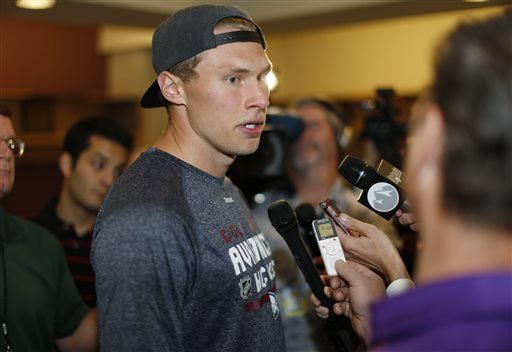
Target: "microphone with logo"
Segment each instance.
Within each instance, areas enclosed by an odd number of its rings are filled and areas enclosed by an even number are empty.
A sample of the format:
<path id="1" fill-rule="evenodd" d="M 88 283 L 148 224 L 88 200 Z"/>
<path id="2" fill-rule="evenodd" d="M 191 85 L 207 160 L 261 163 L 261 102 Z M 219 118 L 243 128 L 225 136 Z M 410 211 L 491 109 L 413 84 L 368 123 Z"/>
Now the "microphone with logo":
<path id="1" fill-rule="evenodd" d="M 364 161 L 349 155 L 347 155 L 340 164 L 337 172 L 353 185 L 361 189 L 357 200 L 371 210 L 388 220 L 392 217 L 399 208 L 406 212 L 410 211 L 410 206 L 401 187 L 402 183 L 402 171 L 392 165 L 385 160 L 381 160 L 376 170 L 369 165 Z"/>
<path id="2" fill-rule="evenodd" d="M 351 329 L 350 319 L 344 316 L 337 316 L 332 311 L 332 303 L 328 297 L 324 294 L 324 285 L 316 269 L 306 248 L 302 237 L 299 232 L 298 223 L 296 215 L 289 203 L 284 200 L 277 200 L 271 204 L 268 210 L 268 215 L 272 225 L 280 235 L 284 238 L 313 293 L 320 301 L 322 306 L 328 307 L 330 311 L 326 326 L 326 332 L 339 349 L 340 351 L 345 352 L 353 351 L 360 342 L 352 328 Z"/>

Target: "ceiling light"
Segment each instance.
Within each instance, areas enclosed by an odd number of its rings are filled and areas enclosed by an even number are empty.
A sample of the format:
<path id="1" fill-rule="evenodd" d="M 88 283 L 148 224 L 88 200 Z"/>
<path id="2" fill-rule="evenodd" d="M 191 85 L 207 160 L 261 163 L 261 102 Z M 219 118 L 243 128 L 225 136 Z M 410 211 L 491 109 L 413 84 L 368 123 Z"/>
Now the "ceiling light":
<path id="1" fill-rule="evenodd" d="M 465 2 L 474 3 L 478 3 L 490 1 L 488 0 L 464 0 Z"/>
<path id="2" fill-rule="evenodd" d="M 52 7 L 56 5 L 56 0 L 16 0 L 16 6 L 20 7 L 21 8 L 35 10 L 47 9 Z"/>

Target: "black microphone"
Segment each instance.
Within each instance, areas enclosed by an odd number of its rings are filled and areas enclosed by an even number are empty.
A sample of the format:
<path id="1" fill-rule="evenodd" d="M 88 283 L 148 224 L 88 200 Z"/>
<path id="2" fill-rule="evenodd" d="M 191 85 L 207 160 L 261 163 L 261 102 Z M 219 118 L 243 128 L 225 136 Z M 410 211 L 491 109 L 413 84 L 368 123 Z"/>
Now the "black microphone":
<path id="1" fill-rule="evenodd" d="M 347 155 L 340 164 L 337 171 L 349 182 L 362 190 L 357 200 L 371 210 L 388 220 L 392 217 L 399 208 L 405 211 L 410 211 L 410 206 L 401 187 L 402 181 L 402 172 L 397 168 L 386 161 L 381 159 L 377 171 L 365 162 L 350 155 Z"/>
<path id="2" fill-rule="evenodd" d="M 311 289 L 315 296 L 321 301 L 321 305 L 332 310 L 332 303 L 324 292 L 324 285 L 316 269 L 306 248 L 303 240 L 299 232 L 298 224 L 296 215 L 289 203 L 284 200 L 277 200 L 270 205 L 268 209 L 268 214 L 271 224 L 284 239 L 291 251 L 296 261 Z"/>
<path id="3" fill-rule="evenodd" d="M 295 213 L 289 204 L 284 200 L 277 200 L 271 204 L 268 210 L 268 215 L 272 225 L 284 239 L 289 247 L 296 261 L 311 289 L 314 294 L 320 301 L 322 306 L 329 308 L 329 317 L 326 322 L 325 331 L 328 337 L 332 339 L 337 348 L 341 352 L 351 352 L 361 344 L 361 340 L 353 330 L 351 326 L 350 319 L 344 316 L 338 316 L 333 313 L 332 308 L 333 304 L 324 293 L 324 286 L 307 250 L 302 237 L 299 232 L 297 218 Z"/>
<path id="4" fill-rule="evenodd" d="M 317 257 L 321 255 L 314 233 L 312 229 L 312 222 L 317 219 L 314 207 L 308 203 L 303 203 L 296 207 L 295 211 L 297 218 L 298 222 L 303 229 L 305 234 L 305 238 L 312 257 Z"/>

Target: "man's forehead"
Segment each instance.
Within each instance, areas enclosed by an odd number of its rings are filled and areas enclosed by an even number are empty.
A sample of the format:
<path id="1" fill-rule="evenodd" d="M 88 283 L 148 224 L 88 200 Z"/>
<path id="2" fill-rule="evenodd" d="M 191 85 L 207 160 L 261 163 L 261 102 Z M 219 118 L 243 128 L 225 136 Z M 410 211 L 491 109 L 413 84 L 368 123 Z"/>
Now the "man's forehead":
<path id="1" fill-rule="evenodd" d="M 122 150 L 115 150 L 110 148 L 106 148 L 98 146 L 91 146 L 81 154 L 80 159 L 83 155 L 86 160 L 100 160 L 107 163 L 111 164 L 114 166 L 120 166 L 126 163 L 128 159 L 128 151 L 124 149 Z"/>
<path id="2" fill-rule="evenodd" d="M 116 140 L 100 135 L 96 134 L 92 134 L 89 139 L 89 146 L 86 150 L 96 150 L 105 149 L 110 150 L 116 147 L 119 147 L 126 151 L 126 147 L 124 147 L 121 143 Z"/>
<path id="3" fill-rule="evenodd" d="M 306 104 L 308 105 L 304 105 L 294 108 L 294 112 L 302 118 L 305 119 L 312 120 L 310 119 L 321 120 L 326 120 L 327 112 L 321 107 L 317 105 L 313 104 Z"/>

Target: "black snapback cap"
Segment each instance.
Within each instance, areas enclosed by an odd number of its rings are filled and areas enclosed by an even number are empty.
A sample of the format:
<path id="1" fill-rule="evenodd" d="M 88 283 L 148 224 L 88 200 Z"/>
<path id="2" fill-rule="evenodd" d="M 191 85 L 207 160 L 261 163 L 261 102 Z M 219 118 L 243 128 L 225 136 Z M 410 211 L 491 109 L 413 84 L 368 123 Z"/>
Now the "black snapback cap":
<path id="1" fill-rule="evenodd" d="M 234 6 L 214 5 L 205 4 L 190 7 L 177 11 L 158 26 L 153 35 L 152 43 L 153 57 L 153 66 L 157 75 L 161 72 L 170 69 L 179 63 L 206 50 L 214 48 L 220 45 L 235 42 L 259 42 L 264 49 L 266 45 L 263 34 L 259 26 L 242 10 Z M 233 18 L 231 17 L 244 19 L 255 25 L 257 31 L 235 31 L 214 35 L 214 29 L 218 22 L 225 18 Z M 160 93 L 159 83 L 155 80 L 141 99 L 141 106 L 145 108 L 164 106 Z"/>

